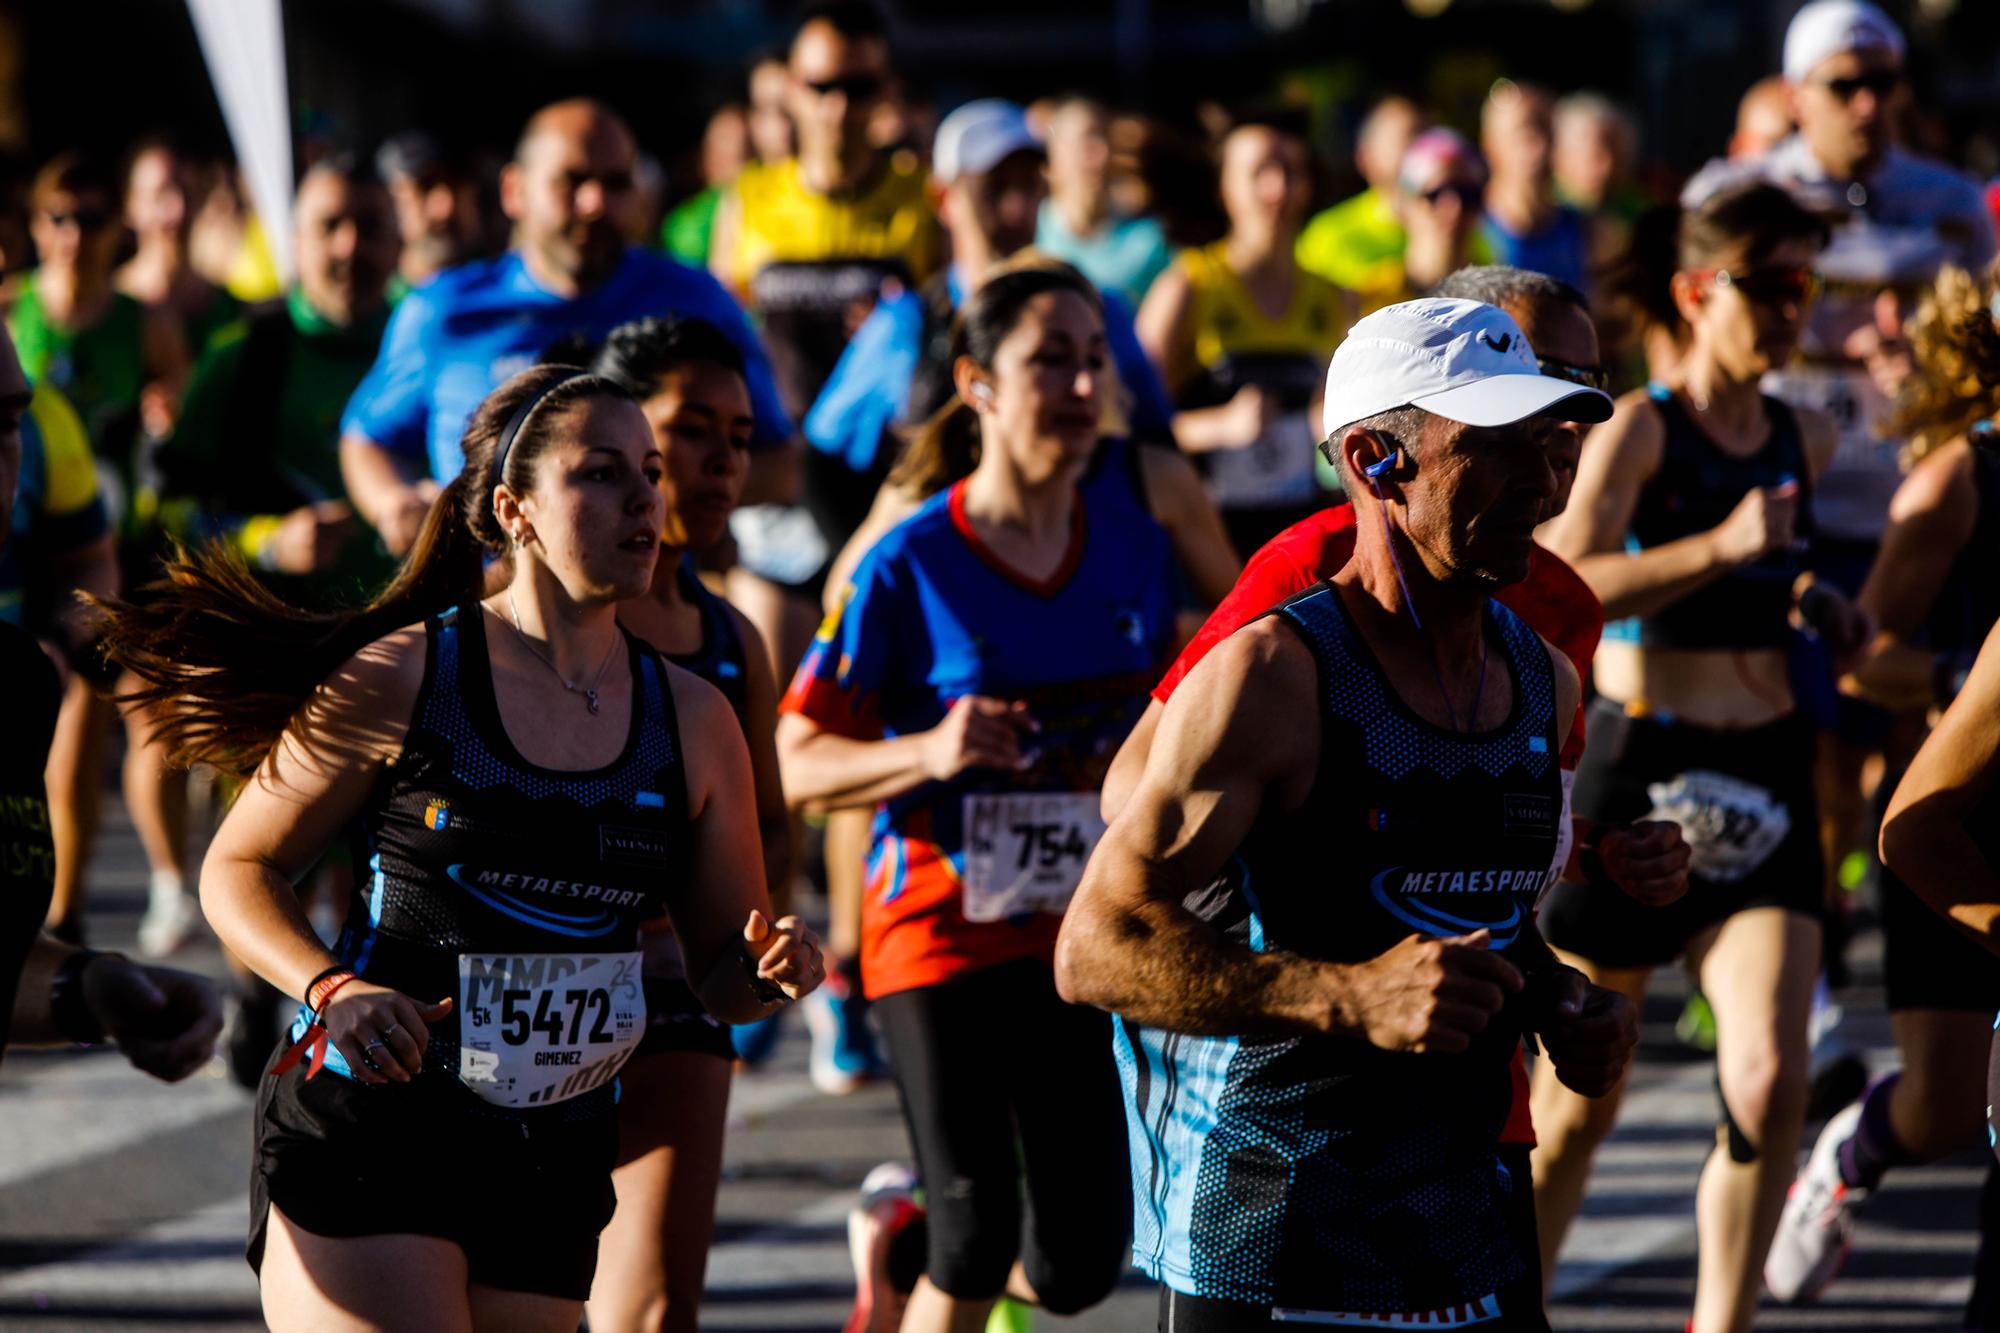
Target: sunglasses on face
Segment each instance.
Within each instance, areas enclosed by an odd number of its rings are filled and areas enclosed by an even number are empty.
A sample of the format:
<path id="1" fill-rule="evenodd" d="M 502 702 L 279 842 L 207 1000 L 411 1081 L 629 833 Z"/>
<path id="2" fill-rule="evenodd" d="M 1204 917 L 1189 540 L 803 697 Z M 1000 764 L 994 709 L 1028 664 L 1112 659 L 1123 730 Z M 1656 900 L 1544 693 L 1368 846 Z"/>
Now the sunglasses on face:
<path id="1" fill-rule="evenodd" d="M 850 77 L 819 81 L 809 80 L 804 83 L 816 96 L 825 97 L 838 93 L 844 94 L 849 102 L 859 102 L 871 100 L 880 94 L 883 88 L 883 80 L 876 76 L 859 75 Z"/>
<path id="2" fill-rule="evenodd" d="M 1470 209 L 1483 206 L 1483 188 L 1465 182 L 1449 182 L 1422 192 L 1421 196 L 1429 206 L 1436 207 L 1448 198 L 1455 199 L 1462 207 Z"/>
<path id="3" fill-rule="evenodd" d="M 1864 90 L 1871 92 L 1879 99 L 1886 97 L 1898 87 L 1902 78 L 1900 72 L 1887 71 L 1875 73 L 1816 81 L 1826 90 L 1843 103 L 1851 101 L 1860 92 Z"/>
<path id="4" fill-rule="evenodd" d="M 1464 209 L 1475 209 L 1483 206 L 1483 192 L 1479 187 L 1462 183 L 1448 183 L 1420 193 L 1426 204 L 1434 208 L 1438 206 L 1447 198 L 1454 198 Z"/>
<path id="5" fill-rule="evenodd" d="M 72 210 L 67 212 L 47 211 L 43 216 L 48 225 L 59 228 L 74 227 L 82 232 L 89 233 L 101 230 L 111 222 L 111 215 L 105 210 Z"/>
<path id="6" fill-rule="evenodd" d="M 1807 267 L 1772 267 L 1737 273 L 1722 269 L 1699 270 L 1689 275 L 1697 282 L 1710 281 L 1717 287 L 1734 287 L 1751 303 L 1768 306 L 1810 303 L 1819 293 L 1824 282 L 1819 273 Z"/>
<path id="7" fill-rule="evenodd" d="M 1610 370 L 1600 366 L 1586 366 L 1547 357 L 1537 357 L 1537 364 L 1543 375 L 1560 379 L 1600 391 L 1606 391 L 1610 381 Z"/>

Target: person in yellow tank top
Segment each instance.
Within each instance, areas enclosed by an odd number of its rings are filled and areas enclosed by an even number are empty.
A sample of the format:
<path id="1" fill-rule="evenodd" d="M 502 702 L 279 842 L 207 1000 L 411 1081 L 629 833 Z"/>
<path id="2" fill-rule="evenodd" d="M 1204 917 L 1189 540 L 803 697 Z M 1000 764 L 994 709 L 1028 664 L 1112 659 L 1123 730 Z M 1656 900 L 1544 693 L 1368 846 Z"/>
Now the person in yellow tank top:
<path id="1" fill-rule="evenodd" d="M 1255 551 L 1280 530 L 1321 507 L 1332 484 L 1316 472 L 1317 406 L 1324 367 L 1355 316 L 1352 295 L 1298 266 L 1294 250 L 1310 199 L 1308 149 L 1302 119 L 1276 115 L 1240 121 L 1221 145 L 1221 194 L 1231 229 L 1222 241 L 1186 252 L 1155 282 L 1139 315 L 1138 330 L 1175 400 L 1174 434 L 1184 449 L 1202 457 L 1213 494 L 1239 552 Z"/>
<path id="2" fill-rule="evenodd" d="M 709 267 L 758 318 L 782 399 L 799 419 L 810 409 L 848 343 L 888 284 L 915 289 L 939 267 L 942 245 L 923 167 L 884 151 L 871 140 L 870 124 L 894 86 L 887 27 L 879 10 L 859 0 L 832 0 L 805 9 L 789 52 L 785 106 L 797 130 L 796 154 L 746 169 L 718 205 L 710 242 Z M 847 535 L 834 504 L 839 479 L 820 475 L 832 458 L 804 449 L 799 472 L 768 488 L 755 488 L 732 518 L 738 565 L 730 574 L 729 595 L 764 635 L 778 679 L 788 679 L 814 633 L 825 570 Z"/>
<path id="3" fill-rule="evenodd" d="M 845 0 L 809 8 L 791 47 L 788 108 L 798 129 L 797 155 L 746 168 L 719 205 L 710 246 L 710 267 L 762 320 L 783 397 L 796 417 L 808 408 L 885 279 L 921 284 L 939 264 L 939 232 L 923 168 L 881 152 L 869 141 L 869 121 L 892 85 L 887 34 L 880 15 L 870 6 Z"/>
<path id="4" fill-rule="evenodd" d="M 770 265 L 860 258 L 897 260 L 914 276 L 936 269 L 937 229 L 923 170 L 882 155 L 850 193 L 822 193 L 812 187 L 799 157 L 747 166 L 735 182 L 736 229 L 726 280 L 756 302 L 759 275 Z"/>
<path id="5" fill-rule="evenodd" d="M 838 0 L 805 9 L 788 55 L 784 107 L 796 131 L 796 153 L 746 168 L 719 203 L 710 238 L 709 267 L 759 319 L 781 397 L 802 420 L 888 283 L 916 291 L 941 267 L 941 240 L 926 173 L 919 164 L 883 150 L 871 137 L 870 124 L 894 86 L 888 32 L 880 13 L 869 4 Z M 789 486 L 748 490 L 730 525 L 738 564 L 728 572 L 727 595 L 763 636 L 777 680 L 789 680 L 815 631 L 825 573 L 858 519 L 842 499 L 854 490 L 853 472 L 834 455 L 804 448 Z M 870 1044 L 860 988 L 837 981 L 806 1016 L 814 1039 L 813 1069 L 821 1086 L 845 1089 L 884 1071 Z M 867 837 L 846 849 L 856 861 L 849 878 L 858 883 Z M 826 852 L 830 864 L 845 854 L 837 838 Z"/>

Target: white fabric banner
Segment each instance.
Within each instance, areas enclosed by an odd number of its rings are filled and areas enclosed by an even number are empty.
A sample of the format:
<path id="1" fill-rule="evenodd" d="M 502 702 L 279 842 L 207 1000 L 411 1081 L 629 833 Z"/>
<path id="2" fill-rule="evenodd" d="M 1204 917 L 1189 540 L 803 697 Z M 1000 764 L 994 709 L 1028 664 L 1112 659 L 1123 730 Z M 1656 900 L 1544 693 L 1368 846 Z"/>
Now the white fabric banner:
<path id="1" fill-rule="evenodd" d="M 281 0 L 188 0 L 188 6 L 254 207 L 260 217 L 279 275 L 288 282 L 292 274 L 291 231 L 293 168 Z"/>

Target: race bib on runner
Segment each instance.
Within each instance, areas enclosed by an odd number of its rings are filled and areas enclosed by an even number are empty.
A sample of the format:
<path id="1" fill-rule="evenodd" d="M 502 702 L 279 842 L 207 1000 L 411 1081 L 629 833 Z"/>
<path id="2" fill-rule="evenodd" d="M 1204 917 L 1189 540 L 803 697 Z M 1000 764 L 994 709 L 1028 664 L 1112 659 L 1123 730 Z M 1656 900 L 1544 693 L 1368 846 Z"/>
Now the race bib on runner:
<path id="1" fill-rule="evenodd" d="M 460 1080 L 485 1101 L 511 1107 L 551 1105 L 599 1087 L 615 1076 L 646 1032 L 646 1008 L 641 982 L 641 953 L 593 954 L 460 954 Z"/>
<path id="2" fill-rule="evenodd" d="M 1104 829 L 1096 793 L 992 793 L 965 797 L 963 809 L 965 834 L 963 886 L 964 914 L 970 922 L 991 922 L 1030 912 L 1063 913 L 1079 882 L 1085 865 Z"/>
<path id="3" fill-rule="evenodd" d="M 1241 449 L 1215 451 L 1207 456 L 1210 492 L 1218 505 L 1245 508 L 1270 507 L 1311 503 L 1319 492 L 1314 466 L 1316 439 L 1308 413 L 1296 410 L 1277 418 L 1256 441 Z"/>
<path id="4" fill-rule="evenodd" d="M 1646 818 L 1678 822 L 1690 851 L 1690 872 L 1719 883 L 1736 883 L 1756 871 L 1783 842 L 1792 825 L 1788 807 L 1764 787 L 1724 774 L 1705 770 L 1691 770 L 1666 783 L 1649 784 L 1648 793 L 1655 805 Z"/>

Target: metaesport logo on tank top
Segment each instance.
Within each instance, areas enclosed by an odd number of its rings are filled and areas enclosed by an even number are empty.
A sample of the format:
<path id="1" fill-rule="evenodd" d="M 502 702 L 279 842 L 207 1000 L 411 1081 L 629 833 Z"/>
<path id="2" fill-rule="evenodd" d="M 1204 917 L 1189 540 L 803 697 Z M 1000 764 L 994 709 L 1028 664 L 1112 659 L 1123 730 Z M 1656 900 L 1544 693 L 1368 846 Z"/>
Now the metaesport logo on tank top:
<path id="1" fill-rule="evenodd" d="M 1486 929 L 1493 933 L 1492 947 L 1505 948 L 1517 938 L 1537 899 L 1551 884 L 1556 872 L 1548 862 L 1500 865 L 1463 862 L 1420 863 L 1410 858 L 1373 873 L 1368 886 L 1374 902 L 1401 923 L 1426 936 L 1445 937 Z M 1497 826 L 1503 837 L 1537 837 L 1558 815 L 1557 802 L 1544 793 L 1502 791 Z M 1365 820 L 1371 834 L 1394 835 L 1406 849 L 1444 840 L 1426 838 L 1409 826 L 1414 820 L 1384 808 L 1370 808 Z M 1524 737 L 1528 753 L 1546 754 L 1546 741 L 1540 736 Z"/>

